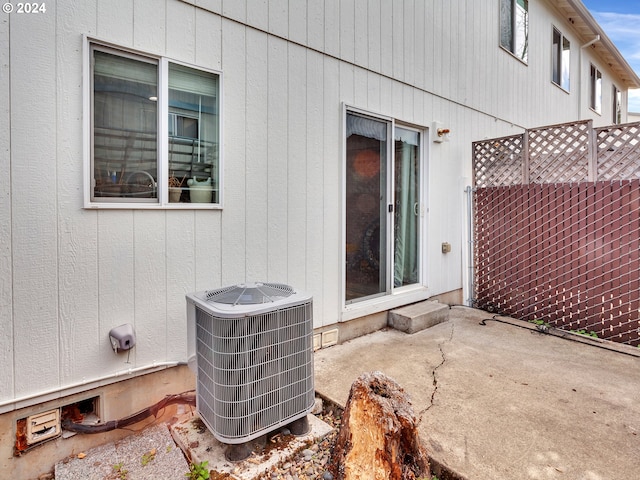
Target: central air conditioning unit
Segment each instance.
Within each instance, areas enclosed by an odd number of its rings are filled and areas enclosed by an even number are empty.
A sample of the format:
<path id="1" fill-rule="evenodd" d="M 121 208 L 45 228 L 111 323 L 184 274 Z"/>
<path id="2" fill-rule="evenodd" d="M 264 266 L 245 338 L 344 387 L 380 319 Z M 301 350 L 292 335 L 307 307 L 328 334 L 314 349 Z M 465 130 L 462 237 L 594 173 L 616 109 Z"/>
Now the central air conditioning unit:
<path id="1" fill-rule="evenodd" d="M 243 444 L 284 426 L 294 425 L 299 431 L 289 430 L 296 434 L 307 433 L 306 417 L 314 405 L 313 336 L 312 297 L 283 284 L 273 283 L 248 283 L 186 295 L 187 303 L 189 363 L 196 374 L 196 409 L 202 421 L 220 442 L 233 445 Z M 230 459 L 239 460 L 249 455 L 244 448 L 235 450 Z"/>

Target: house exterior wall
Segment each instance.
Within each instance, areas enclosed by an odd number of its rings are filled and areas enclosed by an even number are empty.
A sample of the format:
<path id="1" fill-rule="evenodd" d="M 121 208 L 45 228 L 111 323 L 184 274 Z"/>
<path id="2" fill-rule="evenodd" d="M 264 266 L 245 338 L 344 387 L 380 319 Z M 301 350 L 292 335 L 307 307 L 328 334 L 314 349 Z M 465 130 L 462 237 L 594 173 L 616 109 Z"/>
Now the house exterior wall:
<path id="1" fill-rule="evenodd" d="M 447 2 L 326 0 L 322 2 L 187 0 L 97 0 L 81 1 L 48 2 L 46 14 L 3 15 L 0 20 L 0 54 L 0 151 L 0 323 L 4 329 L 0 342 L 0 413 L 34 402 L 42 392 L 62 396 L 67 386 L 90 385 L 96 379 L 134 369 L 186 361 L 185 293 L 254 280 L 283 282 L 308 291 L 314 298 L 314 327 L 322 328 L 388 308 L 389 302 L 344 314 L 342 302 L 342 206 L 344 104 L 431 130 L 435 120 L 452 131 L 451 141 L 440 144 L 427 140 L 426 285 L 417 292 L 393 300 L 397 305 L 463 289 L 465 264 L 465 187 L 471 184 L 471 141 L 521 132 L 526 127 L 593 117 L 596 126 L 610 123 L 610 113 L 596 114 L 585 107 L 589 64 L 592 60 L 603 71 L 603 109 L 611 108 L 607 98 L 613 74 L 585 49 L 580 63 L 578 46 L 584 42 L 550 4 L 530 1 L 530 52 L 527 66 L 499 47 L 499 2 L 454 0 Z M 220 210 L 83 209 L 83 74 L 85 66 L 83 35 L 223 73 L 224 205 Z M 571 94 L 553 85 L 550 81 L 552 24 L 560 28 L 572 42 Z M 123 323 L 134 324 L 138 341 L 129 358 L 114 354 L 108 342 L 108 330 Z M 441 254 L 441 242 L 452 244 L 452 254 Z"/>

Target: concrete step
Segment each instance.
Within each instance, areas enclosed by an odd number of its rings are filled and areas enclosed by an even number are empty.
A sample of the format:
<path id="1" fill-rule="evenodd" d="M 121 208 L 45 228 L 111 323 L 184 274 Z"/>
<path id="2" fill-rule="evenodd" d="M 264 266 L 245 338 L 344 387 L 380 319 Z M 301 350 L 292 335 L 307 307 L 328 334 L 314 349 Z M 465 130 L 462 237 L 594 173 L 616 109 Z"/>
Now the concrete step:
<path id="1" fill-rule="evenodd" d="M 449 319 L 449 306 L 435 301 L 424 301 L 419 303 L 413 304 L 389 311 L 388 316 L 388 324 L 393 328 L 404 332 L 410 334 L 420 331 L 446 321 Z"/>

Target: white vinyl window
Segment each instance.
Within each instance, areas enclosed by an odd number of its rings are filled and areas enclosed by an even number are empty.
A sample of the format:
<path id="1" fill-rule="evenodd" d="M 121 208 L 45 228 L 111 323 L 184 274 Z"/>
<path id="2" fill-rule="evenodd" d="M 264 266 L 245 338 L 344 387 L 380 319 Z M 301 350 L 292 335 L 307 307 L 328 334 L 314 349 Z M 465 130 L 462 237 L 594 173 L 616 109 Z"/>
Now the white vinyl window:
<path id="1" fill-rule="evenodd" d="M 145 208 L 154 206 L 192 208 L 219 206 L 221 202 L 220 151 L 220 74 L 160 58 L 126 51 L 92 42 L 88 44 L 89 66 L 87 91 L 88 151 L 87 186 L 85 190 L 85 207 Z"/>
<path id="2" fill-rule="evenodd" d="M 590 66 L 590 108 L 596 112 L 600 114 L 602 109 L 602 75 L 600 71 L 592 64 Z"/>
<path id="3" fill-rule="evenodd" d="M 557 29 L 553 27 L 552 46 L 552 82 L 567 91 L 570 91 L 570 41 Z"/>
<path id="4" fill-rule="evenodd" d="M 526 64 L 528 60 L 528 43 L 529 23 L 528 12 L 528 0 L 500 0 L 500 45 Z"/>

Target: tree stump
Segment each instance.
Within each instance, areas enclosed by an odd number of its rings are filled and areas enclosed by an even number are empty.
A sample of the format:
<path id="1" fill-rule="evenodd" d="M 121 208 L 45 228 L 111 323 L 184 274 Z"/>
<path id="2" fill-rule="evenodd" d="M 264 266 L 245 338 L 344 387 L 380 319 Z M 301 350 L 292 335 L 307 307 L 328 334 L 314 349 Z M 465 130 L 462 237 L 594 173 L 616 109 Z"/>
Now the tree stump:
<path id="1" fill-rule="evenodd" d="M 417 430 L 417 422 L 407 394 L 395 381 L 380 372 L 364 373 L 352 384 L 348 400 L 343 414 L 341 426 L 332 455 L 331 472 L 335 480 L 407 480 L 431 478 L 428 457 L 420 441 Z"/>

